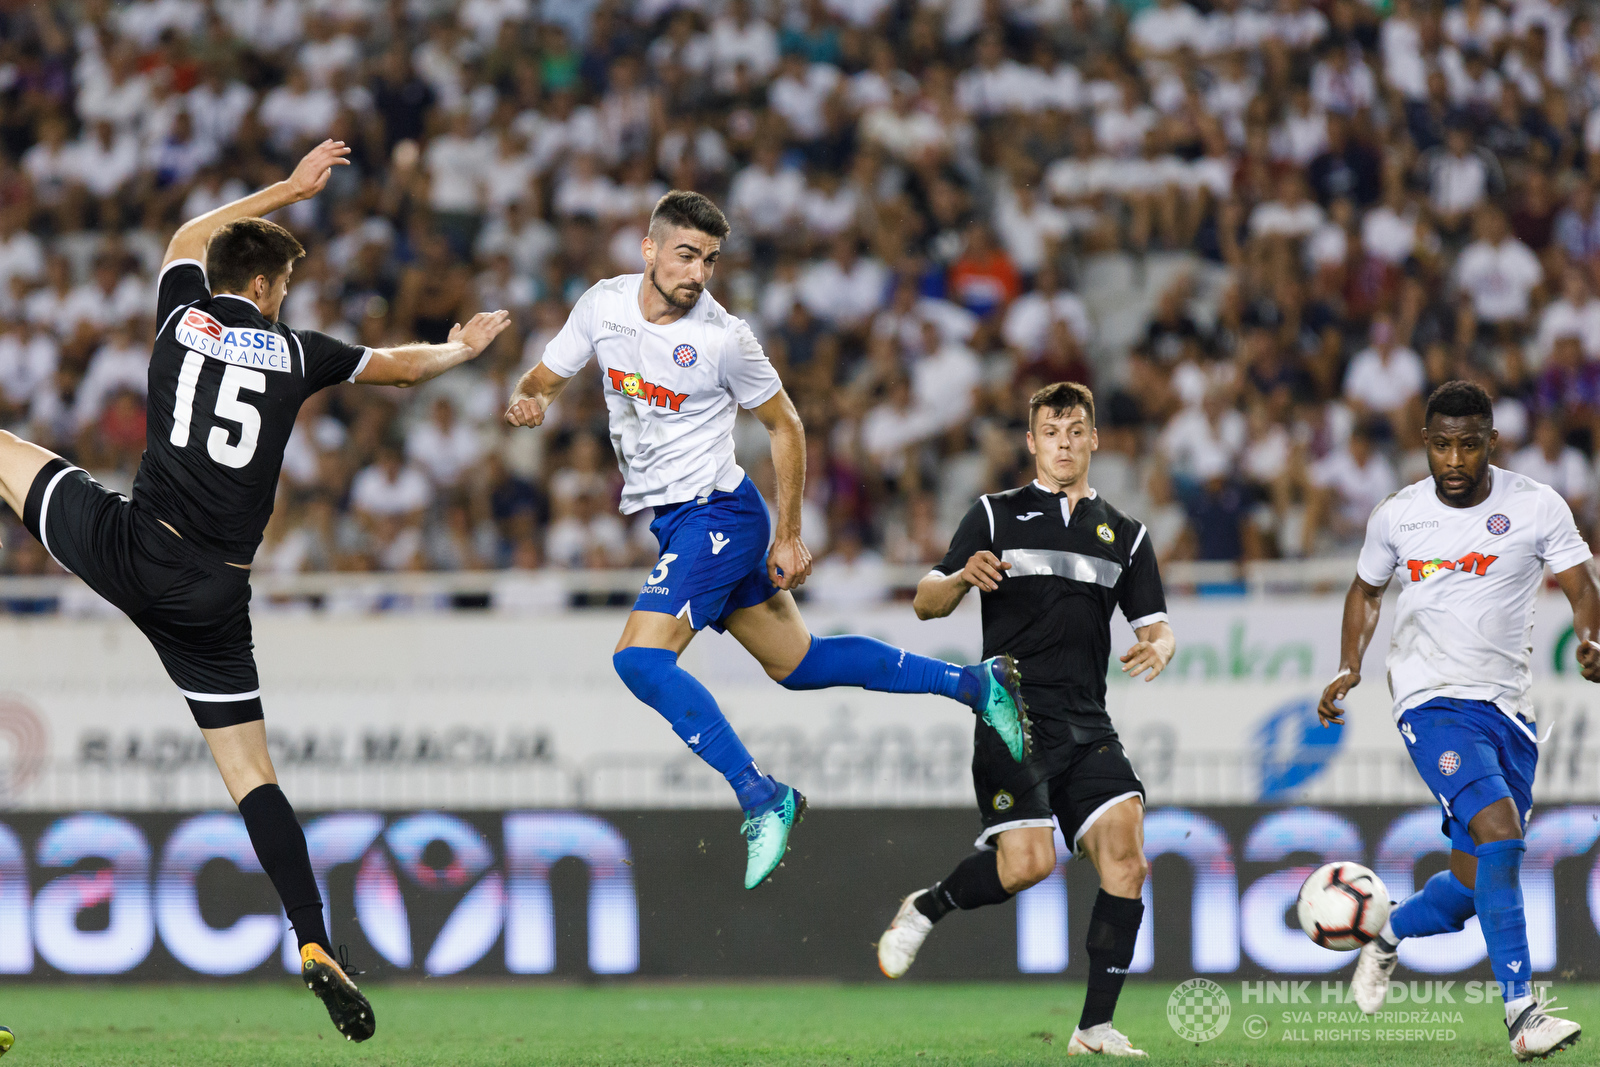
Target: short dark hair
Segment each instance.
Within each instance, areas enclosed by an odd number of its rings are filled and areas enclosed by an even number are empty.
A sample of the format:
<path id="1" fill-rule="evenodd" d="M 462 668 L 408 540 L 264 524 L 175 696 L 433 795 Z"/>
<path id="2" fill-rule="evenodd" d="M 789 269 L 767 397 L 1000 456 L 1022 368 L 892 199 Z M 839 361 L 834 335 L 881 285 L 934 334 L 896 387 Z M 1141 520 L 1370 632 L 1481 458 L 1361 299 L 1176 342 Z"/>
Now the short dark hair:
<path id="1" fill-rule="evenodd" d="M 725 214 L 706 196 L 697 192 L 685 190 L 671 190 L 659 199 L 652 212 L 649 229 L 653 233 L 658 223 L 677 228 L 693 229 L 719 239 L 725 238 L 731 230 Z"/>
<path id="2" fill-rule="evenodd" d="M 289 264 L 305 255 L 305 249 L 292 233 L 280 225 L 261 218 L 244 218 L 225 225 L 213 234 L 206 248 L 206 272 L 212 291 L 237 292 L 247 289 L 255 277 L 264 275 L 271 284 L 284 273 Z"/>
<path id="3" fill-rule="evenodd" d="M 1482 387 L 1472 382 L 1461 380 L 1453 380 L 1444 383 L 1434 390 L 1427 400 L 1424 422 L 1425 426 L 1435 414 L 1448 417 L 1468 417 L 1481 416 L 1493 421 L 1493 407 L 1491 399 Z"/>
<path id="4" fill-rule="evenodd" d="M 1053 415 L 1064 414 L 1081 405 L 1085 410 L 1088 423 L 1093 429 L 1096 419 L 1094 397 L 1089 387 L 1076 382 L 1058 382 L 1042 387 L 1032 394 L 1029 401 L 1028 425 L 1031 432 L 1034 425 L 1036 413 L 1041 409 L 1046 409 Z"/>

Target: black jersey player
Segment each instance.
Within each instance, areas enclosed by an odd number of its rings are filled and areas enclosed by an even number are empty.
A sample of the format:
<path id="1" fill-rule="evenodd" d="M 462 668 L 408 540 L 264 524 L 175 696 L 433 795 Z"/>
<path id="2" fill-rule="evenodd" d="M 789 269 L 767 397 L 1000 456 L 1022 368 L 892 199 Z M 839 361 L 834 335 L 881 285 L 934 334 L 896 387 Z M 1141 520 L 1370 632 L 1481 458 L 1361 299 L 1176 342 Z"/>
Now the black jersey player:
<path id="1" fill-rule="evenodd" d="M 448 343 L 368 350 L 313 331 L 289 329 L 276 322 L 295 261 L 305 253 L 293 234 L 260 217 L 318 193 L 349 151 L 342 142 L 326 140 L 303 158 L 289 178 L 192 220 L 179 229 L 167 247 L 159 283 L 158 328 L 148 372 L 147 445 L 129 499 L 107 490 L 82 470 L 42 448 L 0 430 L 0 495 L 57 561 L 128 616 L 147 635 L 202 731 L 263 867 L 277 891 L 300 944 L 303 977 L 347 1039 L 364 1040 L 375 1031 L 371 1005 L 332 959 L 322 906 L 303 831 L 277 783 L 267 746 L 249 619 L 249 567 L 270 514 L 284 450 L 301 404 L 313 392 L 340 382 L 406 386 L 420 383 L 480 354 L 510 322 L 505 311 L 480 314 L 450 332 Z"/>
<path id="2" fill-rule="evenodd" d="M 1033 722 L 1033 753 L 1023 764 L 998 757 L 990 731 L 977 731 L 972 775 L 984 827 L 975 852 L 939 884 L 909 895 L 878 944 L 880 967 L 891 978 L 904 974 L 935 923 L 950 911 L 1000 903 L 1049 875 L 1056 863 L 1052 815 L 1072 850 L 1090 858 L 1102 882 L 1087 934 L 1090 974 L 1083 1012 L 1067 1053 L 1145 1057 L 1111 1026 L 1113 1010 L 1131 960 L 1143 911 L 1141 892 L 1147 869 L 1142 849 L 1143 786 L 1123 750 L 1105 707 L 1111 616 L 1120 607 L 1138 641 L 1120 660 L 1125 674 L 1155 678 L 1176 649 L 1153 548 L 1142 524 L 1118 511 L 1088 484 L 1090 454 L 1097 446 L 1093 395 L 1082 385 L 1061 382 L 1038 391 L 1030 399 L 1028 445 L 1036 460 L 1036 478 L 1027 486 L 981 497 L 961 522 L 945 559 L 919 583 L 914 606 L 920 618 L 948 616 L 974 585 L 982 596 L 983 655 L 1014 655 Z"/>

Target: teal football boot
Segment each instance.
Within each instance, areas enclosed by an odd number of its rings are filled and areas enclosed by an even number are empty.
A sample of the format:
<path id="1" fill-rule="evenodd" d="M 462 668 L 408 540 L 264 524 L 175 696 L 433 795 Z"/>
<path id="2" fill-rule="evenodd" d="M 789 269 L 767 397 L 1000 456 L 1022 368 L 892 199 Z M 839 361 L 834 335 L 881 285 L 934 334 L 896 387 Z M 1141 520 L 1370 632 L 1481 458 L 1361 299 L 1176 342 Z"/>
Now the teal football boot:
<path id="1" fill-rule="evenodd" d="M 754 889 L 767 879 L 780 864 L 785 853 L 790 832 L 803 816 L 807 802 L 801 793 L 789 786 L 777 783 L 780 791 L 774 799 L 758 808 L 745 812 L 746 817 L 741 830 L 747 840 L 748 856 L 744 888 Z"/>
<path id="2" fill-rule="evenodd" d="M 988 685 L 985 703 L 980 713 L 984 721 L 996 730 L 1016 762 L 1023 762 L 1032 749 L 1031 724 L 1020 688 L 1021 678 L 1015 659 L 1011 655 L 1004 654 L 983 661 L 979 666 Z"/>

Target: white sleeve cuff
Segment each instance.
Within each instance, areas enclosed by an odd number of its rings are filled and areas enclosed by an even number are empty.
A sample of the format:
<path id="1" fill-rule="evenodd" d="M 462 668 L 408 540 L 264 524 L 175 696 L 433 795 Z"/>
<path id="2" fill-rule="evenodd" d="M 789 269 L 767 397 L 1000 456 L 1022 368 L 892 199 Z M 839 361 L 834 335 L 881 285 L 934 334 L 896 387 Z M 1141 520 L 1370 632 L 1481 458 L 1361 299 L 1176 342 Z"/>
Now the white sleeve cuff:
<path id="1" fill-rule="evenodd" d="M 192 265 L 198 267 L 201 271 L 202 277 L 206 279 L 206 283 L 209 289 L 209 280 L 206 275 L 205 265 L 199 261 L 189 258 L 184 258 L 171 261 L 163 266 L 158 277 L 158 284 L 160 277 L 163 277 L 167 271 L 182 265 Z"/>
<path id="2" fill-rule="evenodd" d="M 1169 621 L 1169 616 L 1167 612 L 1163 611 L 1154 613 L 1134 619 L 1129 620 L 1130 628 L 1136 631 L 1141 628 L 1160 622 Z"/>
<path id="3" fill-rule="evenodd" d="M 778 394 L 783 388 L 782 381 L 775 376 L 770 389 L 765 390 L 755 399 L 750 402 L 739 404 L 743 409 L 750 410 L 760 406 Z"/>
<path id="4" fill-rule="evenodd" d="M 1576 547 L 1559 557 L 1547 561 L 1552 572 L 1558 574 L 1587 562 L 1593 558 L 1589 548 L 1585 545 L 1581 547 Z"/>
<path id="5" fill-rule="evenodd" d="M 367 367 L 373 355 L 373 350 L 369 347 L 364 347 L 362 357 L 358 364 L 347 380 L 353 384 Z"/>

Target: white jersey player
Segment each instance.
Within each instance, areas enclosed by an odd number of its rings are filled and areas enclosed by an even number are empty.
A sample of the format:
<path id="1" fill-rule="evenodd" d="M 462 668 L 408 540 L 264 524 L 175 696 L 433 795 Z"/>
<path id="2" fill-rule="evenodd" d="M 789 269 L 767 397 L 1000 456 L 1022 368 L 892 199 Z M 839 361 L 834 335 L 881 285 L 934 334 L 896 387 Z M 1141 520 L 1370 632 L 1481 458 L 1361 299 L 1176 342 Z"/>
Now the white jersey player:
<path id="1" fill-rule="evenodd" d="M 882 691 L 941 694 L 968 704 L 999 732 L 1015 760 L 1022 760 L 1028 736 L 1016 668 L 1008 656 L 961 668 L 856 636 L 813 638 L 800 617 L 791 594 L 812 569 L 799 529 L 806 452 L 803 426 L 778 376 L 747 324 L 727 312 L 706 290 L 729 228 L 722 211 L 701 194 L 674 190 L 657 203 L 642 249 L 645 272 L 601 281 L 583 295 L 537 365 L 519 383 L 505 418 L 514 426 L 540 426 L 551 402 L 591 358 L 599 361 L 613 444 L 625 481 L 620 509 L 627 515 L 652 507 L 660 557 L 645 581 L 613 656 L 615 669 L 634 694 L 661 713 L 694 752 L 729 779 L 746 814 L 747 888 L 755 888 L 776 869 L 806 802 L 799 792 L 761 773 L 706 689 L 676 663 L 679 655 L 704 625 L 731 633 L 778 683 L 795 690 L 850 685 Z M 768 428 L 778 485 L 776 536 L 761 496 L 734 458 L 732 430 L 739 407 L 747 408 Z"/>
<path id="2" fill-rule="evenodd" d="M 1393 494 L 1373 511 L 1344 611 L 1340 672 L 1323 692 L 1319 712 L 1325 723 L 1343 723 L 1338 701 L 1359 682 L 1362 659 L 1375 629 L 1385 588 L 1392 579 L 1402 583 L 1387 665 L 1396 723 L 1416 767 L 1441 805 L 1444 831 L 1452 840 L 1451 864 L 1395 909 L 1383 931 L 1361 950 L 1353 983 L 1354 999 L 1369 1014 L 1383 1006 L 1400 939 L 1461 930 L 1472 915 L 1479 916 L 1495 978 L 1503 991 L 1511 1049 L 1520 1061 L 1545 1056 L 1577 1041 L 1580 1025 L 1552 1014 L 1548 999 L 1535 997 L 1519 877 L 1537 757 L 1536 727 L 1529 692 L 1534 603 L 1548 566 L 1572 605 L 1582 677 L 1600 681 L 1600 598 L 1589 551 L 1564 500 L 1548 486 L 1488 463 L 1496 440 L 1490 397 L 1477 385 L 1455 380 L 1439 387 L 1427 401 L 1424 437 L 1432 477 Z"/>

